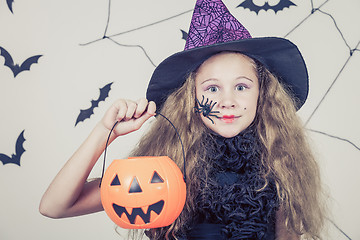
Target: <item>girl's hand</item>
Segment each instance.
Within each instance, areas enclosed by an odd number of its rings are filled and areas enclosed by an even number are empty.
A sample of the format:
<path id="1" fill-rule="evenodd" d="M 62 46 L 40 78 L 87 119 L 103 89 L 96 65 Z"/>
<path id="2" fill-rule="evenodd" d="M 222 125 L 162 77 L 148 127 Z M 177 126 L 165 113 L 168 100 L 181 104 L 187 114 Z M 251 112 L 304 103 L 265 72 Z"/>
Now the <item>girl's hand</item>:
<path id="1" fill-rule="evenodd" d="M 39 207 L 40 212 L 44 215 L 54 218 L 59 218 L 82 215 L 99 211 L 103 209 L 101 201 L 99 186 L 99 180 L 87 183 L 87 179 L 91 170 L 103 152 L 108 134 L 116 121 L 119 121 L 112 134 L 111 140 L 113 140 L 118 136 L 126 134 L 139 129 L 147 119 L 155 115 L 156 107 L 155 102 L 149 102 L 145 99 L 141 99 L 135 102 L 128 100 L 121 99 L 117 101 L 108 109 L 103 118 L 96 126 L 83 143 L 67 162 L 54 179 L 44 194 Z"/>
<path id="2" fill-rule="evenodd" d="M 115 137 L 128 134 L 129 133 L 137 130 L 151 117 L 156 115 L 156 104 L 152 101 L 148 102 L 148 100 L 144 98 L 135 101 L 124 99 L 120 99 L 115 102 L 107 111 L 104 116 L 101 122 L 104 127 L 110 131 L 116 121 L 119 121 L 113 132 L 115 135 Z"/>

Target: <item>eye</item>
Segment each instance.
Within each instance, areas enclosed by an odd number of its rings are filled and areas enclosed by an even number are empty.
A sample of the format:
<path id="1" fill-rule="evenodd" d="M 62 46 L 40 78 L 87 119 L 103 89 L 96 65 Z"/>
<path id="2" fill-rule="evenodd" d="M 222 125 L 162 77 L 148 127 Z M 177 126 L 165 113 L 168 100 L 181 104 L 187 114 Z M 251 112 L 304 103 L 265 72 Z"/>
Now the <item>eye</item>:
<path id="1" fill-rule="evenodd" d="M 207 89 L 207 91 L 213 92 L 217 92 L 218 91 L 218 87 L 216 86 L 209 86 Z"/>
<path id="2" fill-rule="evenodd" d="M 117 174 L 112 181 L 110 185 L 112 186 L 121 185 Z"/>
<path id="3" fill-rule="evenodd" d="M 154 171 L 154 173 L 151 179 L 151 183 L 163 183 L 164 181 L 156 171 Z"/>
<path id="4" fill-rule="evenodd" d="M 236 90 L 240 91 L 244 91 L 247 87 L 243 85 L 238 85 L 237 87 L 236 85 Z"/>

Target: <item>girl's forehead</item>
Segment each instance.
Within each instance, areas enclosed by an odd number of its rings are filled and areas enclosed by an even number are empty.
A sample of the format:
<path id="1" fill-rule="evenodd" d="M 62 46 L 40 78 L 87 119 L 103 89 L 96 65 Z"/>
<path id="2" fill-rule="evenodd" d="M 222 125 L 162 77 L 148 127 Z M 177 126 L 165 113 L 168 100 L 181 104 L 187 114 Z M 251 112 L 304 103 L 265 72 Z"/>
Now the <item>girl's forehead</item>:
<path id="1" fill-rule="evenodd" d="M 220 52 L 210 57 L 201 64 L 198 69 L 197 72 L 201 71 L 204 67 L 205 66 L 209 65 L 222 64 L 227 64 L 235 61 L 236 63 L 237 64 L 254 65 L 254 61 L 250 58 L 247 56 L 237 52 Z"/>
<path id="2" fill-rule="evenodd" d="M 257 78 L 254 61 L 250 58 L 240 53 L 232 52 L 223 52 L 212 56 L 203 63 L 199 67 L 196 72 L 195 79 L 198 80 L 202 79 L 202 80 L 210 78 L 219 79 L 225 77 L 237 78 L 243 76 L 252 79 Z"/>

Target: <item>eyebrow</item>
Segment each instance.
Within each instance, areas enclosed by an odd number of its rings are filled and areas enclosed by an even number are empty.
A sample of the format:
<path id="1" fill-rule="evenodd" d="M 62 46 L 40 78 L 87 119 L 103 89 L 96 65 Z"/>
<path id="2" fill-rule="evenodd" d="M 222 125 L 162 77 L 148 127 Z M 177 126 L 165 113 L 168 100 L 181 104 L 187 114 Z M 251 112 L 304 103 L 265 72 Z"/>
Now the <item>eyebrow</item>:
<path id="1" fill-rule="evenodd" d="M 209 81 L 219 81 L 219 79 L 215 78 L 211 78 L 207 79 L 200 83 L 201 85 Z M 253 82 L 255 81 L 245 76 L 238 76 L 240 77 L 236 77 L 235 80 L 243 79 L 243 78 L 252 82 Z"/>
<path id="2" fill-rule="evenodd" d="M 236 78 L 237 79 L 235 80 L 244 78 L 252 82 L 255 82 L 253 80 L 245 76 L 240 76 Z"/>
<path id="3" fill-rule="evenodd" d="M 201 85 L 207 83 L 205 82 L 214 81 L 220 81 L 218 79 L 214 78 L 209 78 L 211 79 L 207 79 L 203 81 L 200 83 Z"/>

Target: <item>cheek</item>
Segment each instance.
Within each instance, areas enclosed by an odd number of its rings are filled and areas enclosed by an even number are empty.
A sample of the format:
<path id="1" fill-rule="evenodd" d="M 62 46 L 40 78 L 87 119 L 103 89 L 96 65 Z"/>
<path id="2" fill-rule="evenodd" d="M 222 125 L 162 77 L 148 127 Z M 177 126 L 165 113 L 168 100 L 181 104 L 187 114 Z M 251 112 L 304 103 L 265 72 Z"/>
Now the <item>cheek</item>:
<path id="1" fill-rule="evenodd" d="M 243 105 L 243 110 L 248 113 L 256 112 L 257 108 L 257 102 L 254 102 L 250 101 L 252 102 L 248 102 L 244 104 Z"/>
<path id="2" fill-rule="evenodd" d="M 256 111 L 258 103 L 258 98 L 259 94 L 258 93 L 254 93 L 243 101 L 244 110 L 252 111 Z"/>
<path id="3" fill-rule="evenodd" d="M 208 118 L 203 116 L 203 114 L 200 114 L 201 119 L 203 123 L 207 126 L 209 126 L 209 125 L 211 122 Z"/>
<path id="4" fill-rule="evenodd" d="M 204 114 L 200 114 L 200 117 L 205 126 L 210 129 L 213 130 L 214 124 L 207 118 L 202 115 Z"/>
<path id="5" fill-rule="evenodd" d="M 195 95 L 196 99 L 201 100 L 201 99 L 204 94 L 204 92 L 200 89 L 198 88 L 200 87 L 196 87 L 196 90 Z"/>
<path id="6" fill-rule="evenodd" d="M 254 120 L 256 116 L 257 110 L 256 108 L 253 108 L 249 110 L 246 110 L 247 118 L 248 118 L 248 122 L 251 124 Z"/>

